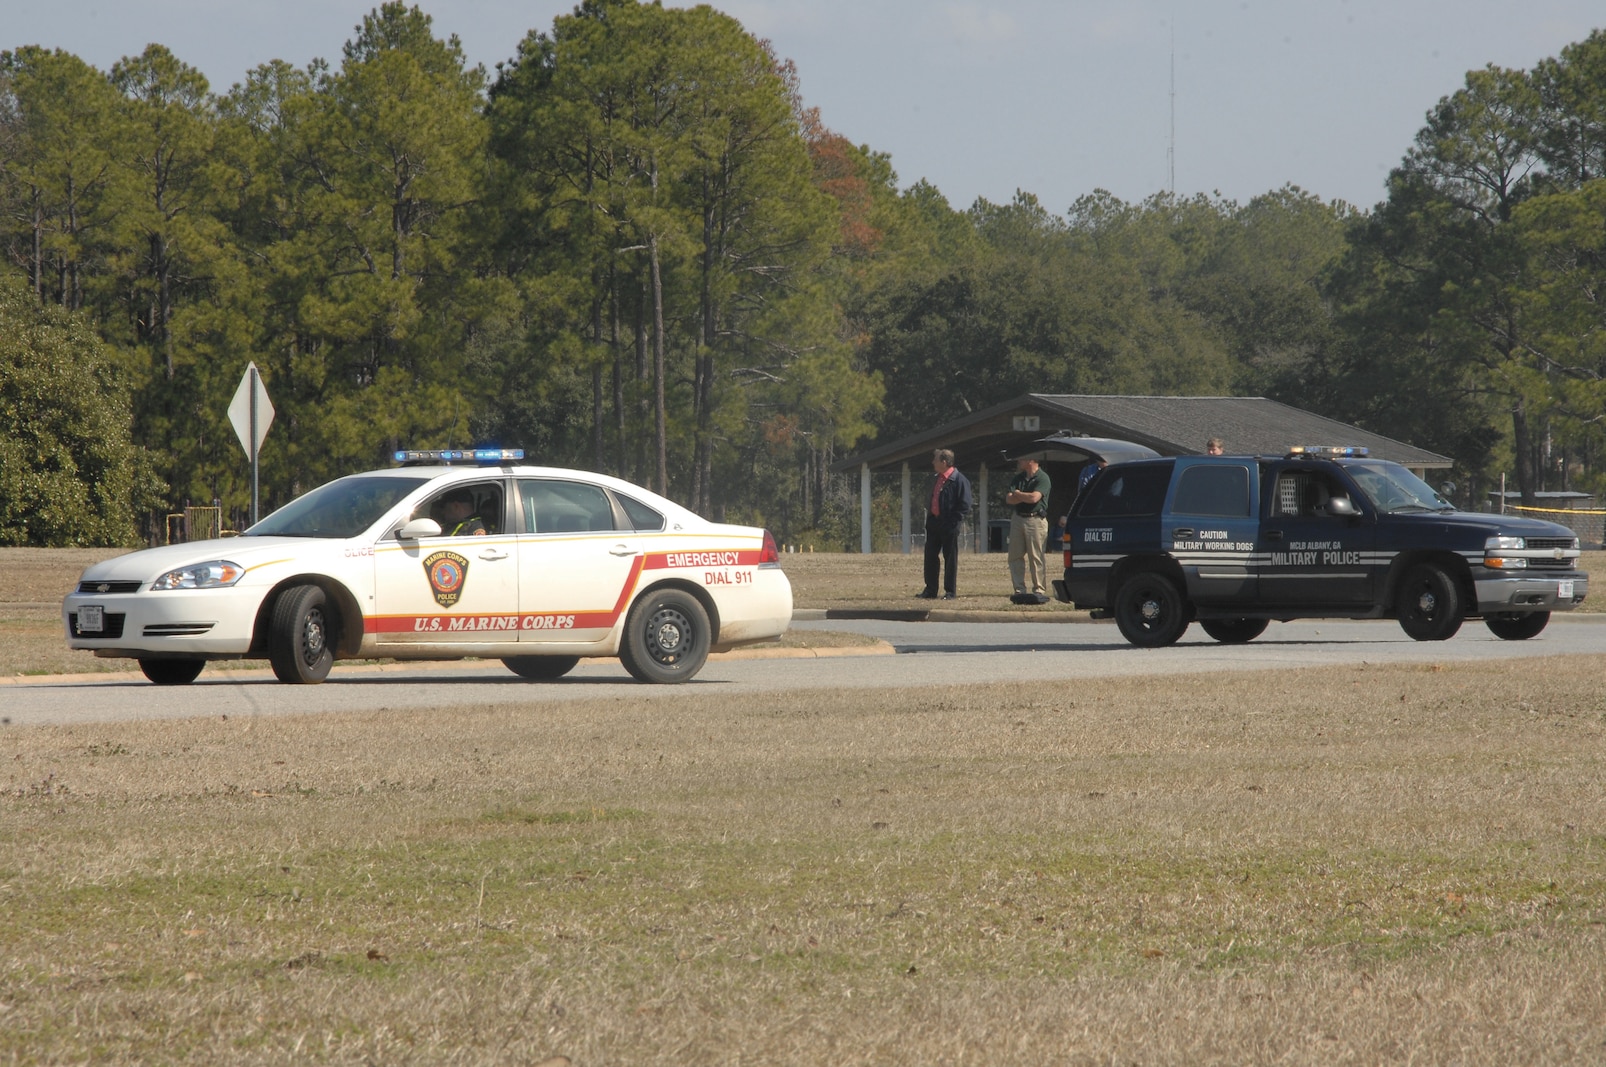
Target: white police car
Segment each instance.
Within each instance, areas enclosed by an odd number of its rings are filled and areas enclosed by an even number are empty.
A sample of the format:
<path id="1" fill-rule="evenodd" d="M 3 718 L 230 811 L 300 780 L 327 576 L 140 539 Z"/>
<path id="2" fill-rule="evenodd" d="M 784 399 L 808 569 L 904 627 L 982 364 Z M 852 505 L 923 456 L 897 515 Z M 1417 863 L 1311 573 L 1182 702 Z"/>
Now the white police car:
<path id="1" fill-rule="evenodd" d="M 136 551 L 90 566 L 63 605 L 69 646 L 105 657 L 137 659 L 147 678 L 159 684 L 189 684 L 208 660 L 264 656 L 284 683 L 324 681 L 335 659 L 499 657 L 513 672 L 532 680 L 558 679 L 584 657 L 618 656 L 631 675 L 645 682 L 683 682 L 698 673 L 709 652 L 776 637 L 789 627 L 793 597 L 772 536 L 764 529 L 712 523 L 662 497 L 619 479 L 585 472 L 520 465 L 522 450 L 398 451 L 396 468 L 351 475 L 323 485 L 274 512 L 239 536 Z M 447 497 L 467 495 L 466 503 L 446 505 Z"/>

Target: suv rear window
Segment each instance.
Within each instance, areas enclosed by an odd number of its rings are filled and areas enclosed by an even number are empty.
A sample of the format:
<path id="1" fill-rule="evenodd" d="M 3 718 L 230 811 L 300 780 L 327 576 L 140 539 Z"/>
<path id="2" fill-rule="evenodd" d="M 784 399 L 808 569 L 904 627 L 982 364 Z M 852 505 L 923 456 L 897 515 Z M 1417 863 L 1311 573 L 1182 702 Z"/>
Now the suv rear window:
<path id="1" fill-rule="evenodd" d="M 1168 463 L 1160 466 L 1117 465 L 1107 469 L 1098 479 L 1086 504 L 1078 513 L 1083 516 L 1098 517 L 1159 515 L 1171 479 L 1172 465 Z"/>
<path id="2" fill-rule="evenodd" d="M 1251 515 L 1250 498 L 1250 473 L 1247 466 L 1236 464 L 1191 466 L 1182 472 L 1172 504 L 1173 513 L 1200 516 L 1223 517 L 1247 517 Z"/>

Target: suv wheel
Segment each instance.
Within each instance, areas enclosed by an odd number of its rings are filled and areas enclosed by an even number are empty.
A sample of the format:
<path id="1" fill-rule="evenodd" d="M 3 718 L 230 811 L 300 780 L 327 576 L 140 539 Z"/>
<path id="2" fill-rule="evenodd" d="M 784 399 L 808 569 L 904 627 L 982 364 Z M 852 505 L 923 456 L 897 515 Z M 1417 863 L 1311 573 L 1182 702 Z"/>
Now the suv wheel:
<path id="1" fill-rule="evenodd" d="M 1452 637 L 1459 629 L 1462 623 L 1460 592 L 1453 578 L 1437 565 L 1425 564 L 1414 567 L 1407 573 L 1398 593 L 1396 606 L 1399 623 L 1406 634 L 1418 641 L 1441 641 Z"/>
<path id="2" fill-rule="evenodd" d="M 1218 642 L 1227 644 L 1246 643 L 1261 635 L 1266 629 L 1269 623 L 1266 619 L 1242 618 L 1238 619 L 1207 619 L 1200 622 L 1201 627 L 1207 634 Z"/>
<path id="3" fill-rule="evenodd" d="M 1167 578 L 1155 572 L 1143 572 L 1128 578 L 1121 586 L 1116 596 L 1114 612 L 1118 627 L 1123 635 L 1131 644 L 1142 647 L 1163 647 L 1173 644 L 1182 636 L 1189 624 L 1183 600 L 1175 585 Z"/>
<path id="4" fill-rule="evenodd" d="M 1497 637 L 1503 640 L 1525 640 L 1535 636 L 1545 629 L 1550 617 L 1550 612 L 1533 612 L 1529 613 L 1505 613 L 1486 616 L 1485 623 L 1489 630 Z"/>

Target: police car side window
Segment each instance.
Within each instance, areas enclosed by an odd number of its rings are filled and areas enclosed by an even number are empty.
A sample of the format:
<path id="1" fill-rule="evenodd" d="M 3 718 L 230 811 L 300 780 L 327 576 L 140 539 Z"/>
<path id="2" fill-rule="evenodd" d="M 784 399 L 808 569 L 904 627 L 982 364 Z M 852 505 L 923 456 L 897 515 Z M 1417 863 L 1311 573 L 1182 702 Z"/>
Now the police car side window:
<path id="1" fill-rule="evenodd" d="M 433 518 L 442 528 L 442 536 L 452 536 L 454 532 L 463 533 L 474 527 L 482 527 L 488 535 L 507 532 L 502 517 L 502 485 L 493 482 L 455 485 L 431 498 L 413 512 L 413 518 Z M 469 501 L 468 515 L 459 524 L 446 515 L 446 498 L 460 494 L 467 494 Z M 465 528 L 461 531 L 456 530 L 459 525 Z"/>
<path id="2" fill-rule="evenodd" d="M 1099 482 L 1100 491 L 1078 512 L 1081 517 L 1109 517 L 1159 515 L 1171 478 L 1172 468 L 1169 464 L 1162 466 L 1148 466 L 1107 470 Z"/>
<path id="3" fill-rule="evenodd" d="M 525 529 L 529 532 L 539 534 L 604 532 L 614 530 L 616 526 L 611 505 L 605 492 L 600 487 L 577 482 L 533 479 L 520 481 L 520 494 L 524 507 Z"/>
<path id="4" fill-rule="evenodd" d="M 616 494 L 617 498 L 636 531 L 661 531 L 664 527 L 664 516 L 651 507 L 622 494 Z"/>
<path id="5" fill-rule="evenodd" d="M 1172 513 L 1216 517 L 1250 517 L 1250 474 L 1248 466 L 1233 464 L 1229 465 L 1201 465 L 1188 468 L 1182 472 L 1172 504 Z"/>

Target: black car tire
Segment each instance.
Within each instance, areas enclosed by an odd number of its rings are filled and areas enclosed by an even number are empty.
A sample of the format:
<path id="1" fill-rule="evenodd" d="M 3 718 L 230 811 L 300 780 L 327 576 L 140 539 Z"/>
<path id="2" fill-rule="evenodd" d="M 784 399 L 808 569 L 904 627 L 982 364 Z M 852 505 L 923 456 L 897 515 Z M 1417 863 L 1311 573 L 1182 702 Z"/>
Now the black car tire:
<path id="1" fill-rule="evenodd" d="M 1503 640 L 1527 640 L 1537 635 L 1545 629 L 1550 617 L 1550 612 L 1532 612 L 1528 613 L 1505 613 L 1486 616 L 1484 621 L 1489 630 L 1497 637 Z"/>
<path id="2" fill-rule="evenodd" d="M 205 660 L 175 659 L 141 659 L 137 661 L 143 674 L 154 684 L 167 686 L 189 684 L 198 677 L 205 665 Z"/>
<path id="3" fill-rule="evenodd" d="M 334 618 L 329 610 L 325 591 L 317 585 L 303 585 L 284 589 L 275 602 L 270 623 L 269 644 L 269 660 L 275 675 L 281 682 L 292 684 L 318 684 L 326 679 L 333 664 Z"/>
<path id="4" fill-rule="evenodd" d="M 1246 643 L 1261 635 L 1269 625 L 1268 619 L 1240 618 L 1238 619 L 1213 619 L 1201 620 L 1200 626 L 1208 635 L 1220 643 L 1229 644 Z"/>
<path id="5" fill-rule="evenodd" d="M 534 681 L 546 681 L 555 680 L 567 674 L 579 663 L 579 656 L 519 656 L 517 657 L 505 657 L 501 660 L 507 668 L 522 678 Z"/>
<path id="6" fill-rule="evenodd" d="M 1454 578 L 1437 565 L 1423 564 L 1410 569 L 1399 589 L 1396 601 L 1398 620 L 1405 633 L 1417 641 L 1443 641 L 1455 635 L 1462 624 L 1461 595 Z"/>
<path id="7" fill-rule="evenodd" d="M 627 619 L 619 653 L 622 664 L 633 677 L 642 682 L 664 684 L 688 681 L 698 673 L 706 661 L 711 643 L 711 625 L 704 607 L 694 596 L 680 590 L 668 589 L 652 592 L 640 598 L 632 608 Z"/>
<path id="8" fill-rule="evenodd" d="M 1114 613 L 1119 630 L 1131 644 L 1142 647 L 1164 647 L 1175 643 L 1186 630 L 1189 624 L 1183 599 L 1174 584 L 1164 576 L 1153 572 L 1142 572 L 1127 579 L 1117 592 Z"/>

